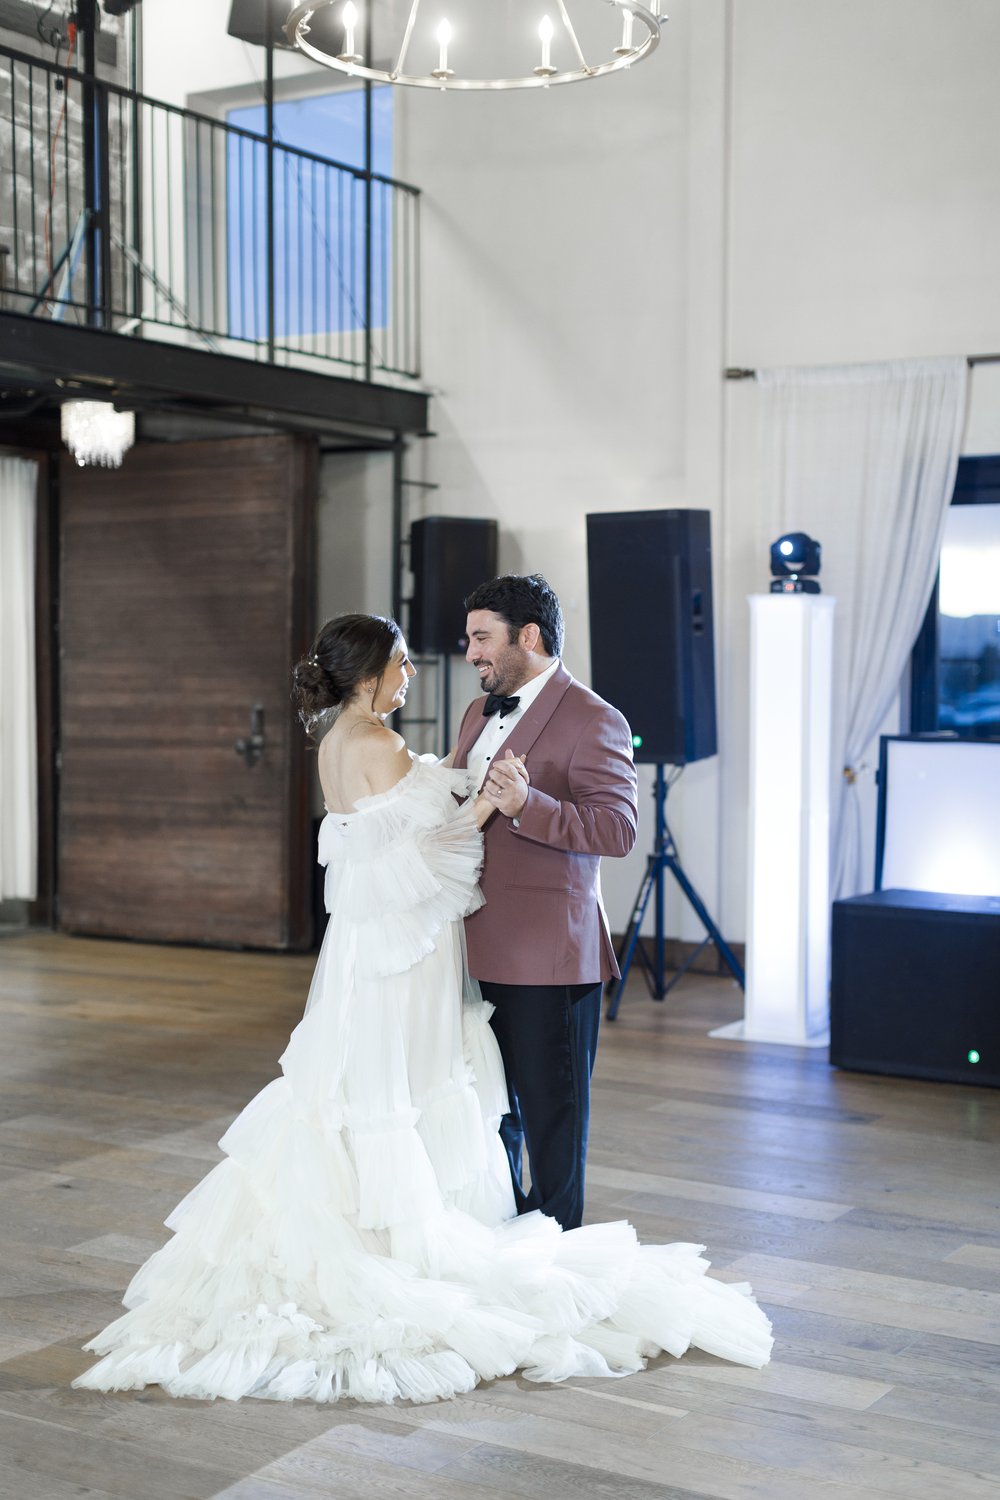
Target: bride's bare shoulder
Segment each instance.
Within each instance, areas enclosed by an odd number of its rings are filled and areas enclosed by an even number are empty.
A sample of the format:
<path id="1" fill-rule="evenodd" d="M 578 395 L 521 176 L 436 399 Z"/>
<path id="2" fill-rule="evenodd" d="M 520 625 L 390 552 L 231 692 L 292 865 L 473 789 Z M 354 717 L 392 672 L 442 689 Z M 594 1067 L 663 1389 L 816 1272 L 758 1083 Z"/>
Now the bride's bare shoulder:
<path id="1" fill-rule="evenodd" d="M 353 758 L 354 764 L 368 782 L 371 791 L 376 793 L 388 790 L 409 770 L 412 763 L 402 736 L 386 726 L 366 725 L 360 725 L 355 737 Z"/>
<path id="2" fill-rule="evenodd" d="M 343 727 L 346 732 L 331 731 L 322 742 L 319 752 L 319 771 L 328 807 L 348 810 L 359 798 L 388 791 L 409 771 L 412 763 L 402 736 L 383 725 L 362 723 Z"/>

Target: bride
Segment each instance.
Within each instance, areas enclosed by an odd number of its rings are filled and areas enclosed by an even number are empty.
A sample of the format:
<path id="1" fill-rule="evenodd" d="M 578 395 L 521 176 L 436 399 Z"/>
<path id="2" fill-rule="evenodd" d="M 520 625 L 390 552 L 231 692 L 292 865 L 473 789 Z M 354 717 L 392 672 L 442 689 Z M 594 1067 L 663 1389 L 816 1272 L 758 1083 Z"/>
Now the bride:
<path id="1" fill-rule="evenodd" d="M 322 732 L 318 770 L 328 810 L 318 838 L 329 921 L 304 1013 L 281 1059 L 281 1075 L 252 1100 L 219 1142 L 225 1156 L 165 1221 L 174 1236 L 140 1268 L 124 1295 L 128 1311 L 85 1346 L 104 1357 L 73 1384 L 99 1390 L 135 1389 L 156 1382 L 175 1397 L 390 1401 L 444 1399 L 517 1369 L 534 1382 L 633 1373 L 664 1349 L 677 1357 L 691 1347 L 758 1368 L 770 1358 L 770 1325 L 747 1288 L 708 1279 L 700 1245 L 639 1246 L 628 1223 L 595 1224 L 568 1231 L 538 1212 L 515 1216 L 509 1168 L 497 1129 L 508 1106 L 503 1072 L 486 1005 L 465 966 L 462 917 L 482 903 L 476 884 L 495 787 L 471 796 L 466 774 L 413 757 L 385 721 L 403 702 L 414 670 L 394 621 L 350 614 L 327 623 L 295 675 L 297 700 L 306 726 Z"/>

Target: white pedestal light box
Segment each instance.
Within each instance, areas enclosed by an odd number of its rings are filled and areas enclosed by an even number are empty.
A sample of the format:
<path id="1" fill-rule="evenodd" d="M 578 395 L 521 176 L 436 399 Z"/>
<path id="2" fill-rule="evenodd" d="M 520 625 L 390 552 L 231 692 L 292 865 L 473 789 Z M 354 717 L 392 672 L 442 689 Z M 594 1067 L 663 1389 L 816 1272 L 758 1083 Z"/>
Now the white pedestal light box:
<path id="1" fill-rule="evenodd" d="M 750 765 L 746 993 L 744 1021 L 714 1034 L 801 1045 L 825 1045 L 829 1022 L 829 889 L 833 626 L 836 600 L 824 595 L 751 595 Z"/>

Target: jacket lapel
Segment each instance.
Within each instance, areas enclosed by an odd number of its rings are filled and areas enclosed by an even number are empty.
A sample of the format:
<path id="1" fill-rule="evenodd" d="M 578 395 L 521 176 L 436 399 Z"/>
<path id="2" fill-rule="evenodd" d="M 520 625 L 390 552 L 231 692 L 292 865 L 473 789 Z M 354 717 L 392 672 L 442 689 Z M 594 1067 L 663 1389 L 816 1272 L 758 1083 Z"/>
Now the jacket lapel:
<path id="1" fill-rule="evenodd" d="M 514 726 L 500 748 L 503 753 L 509 748 L 516 755 L 526 754 L 551 717 L 573 680 L 561 662 L 536 699 Z M 457 741 L 454 762 L 455 769 L 463 769 L 467 767 L 469 753 L 482 731 L 483 721 L 480 713 L 467 711 Z"/>
<path id="2" fill-rule="evenodd" d="M 507 737 L 502 743 L 497 753 L 498 757 L 503 757 L 509 749 L 517 756 L 526 755 L 552 716 L 573 681 L 571 676 L 560 663 L 553 675 L 528 709 L 518 720 Z"/>
<path id="3" fill-rule="evenodd" d="M 536 699 L 517 722 L 501 745 L 498 754 L 510 749 L 517 756 L 525 755 L 542 731 L 573 681 L 572 677 L 561 663 Z M 482 732 L 483 722 L 481 715 L 467 710 L 457 741 L 454 762 L 455 769 L 466 769 L 470 751 Z"/>

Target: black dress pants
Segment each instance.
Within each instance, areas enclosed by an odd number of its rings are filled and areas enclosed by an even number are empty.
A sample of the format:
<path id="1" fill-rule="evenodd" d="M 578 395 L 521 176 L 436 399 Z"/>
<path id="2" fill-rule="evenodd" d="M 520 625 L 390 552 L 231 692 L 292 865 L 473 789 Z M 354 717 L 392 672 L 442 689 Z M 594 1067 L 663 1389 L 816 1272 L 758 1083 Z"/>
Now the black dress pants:
<path id="1" fill-rule="evenodd" d="M 583 1211 L 585 1164 L 589 1123 L 590 1081 L 595 1058 L 601 1011 L 602 985 L 525 986 L 480 982 L 483 995 L 495 1008 L 491 1022 L 505 1066 L 511 1111 L 502 1121 L 501 1134 L 510 1164 L 518 1213 L 538 1209 L 556 1219 L 565 1230 L 581 1226 Z M 531 1191 L 524 1193 L 522 1181 L 522 1152 L 526 1147 L 531 1177 Z"/>

